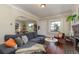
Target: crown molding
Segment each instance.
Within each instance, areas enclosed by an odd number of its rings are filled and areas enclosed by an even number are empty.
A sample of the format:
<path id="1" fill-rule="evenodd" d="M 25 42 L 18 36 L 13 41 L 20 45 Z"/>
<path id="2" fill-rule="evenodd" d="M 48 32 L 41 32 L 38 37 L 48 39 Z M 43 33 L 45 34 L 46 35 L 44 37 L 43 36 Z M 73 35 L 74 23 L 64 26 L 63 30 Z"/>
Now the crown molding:
<path id="1" fill-rule="evenodd" d="M 40 20 L 46 20 L 55 19 L 53 18 L 57 19 L 56 18 L 67 17 L 67 16 L 72 14 L 73 12 L 74 11 L 70 12 L 66 12 L 62 13 L 52 16 L 44 17 L 45 18 L 40 18 Z"/>
<path id="2" fill-rule="evenodd" d="M 51 16 L 47 16 L 47 17 L 40 18 L 27 11 L 25 11 L 22 9 L 11 4 L 8 5 L 24 13 L 28 19 L 32 19 L 37 21 L 40 20 L 38 21 L 43 20 L 49 20 L 53 18 L 64 17 L 72 14 L 75 10 L 75 5 L 73 9 L 59 14 Z"/>
<path id="3" fill-rule="evenodd" d="M 40 18 L 34 15 L 29 12 L 25 11 L 22 9 L 10 4 L 7 5 L 10 6 L 15 9 L 19 11 L 20 11 L 25 14 L 28 19 L 32 19 L 37 21 L 37 20 L 41 19 Z"/>

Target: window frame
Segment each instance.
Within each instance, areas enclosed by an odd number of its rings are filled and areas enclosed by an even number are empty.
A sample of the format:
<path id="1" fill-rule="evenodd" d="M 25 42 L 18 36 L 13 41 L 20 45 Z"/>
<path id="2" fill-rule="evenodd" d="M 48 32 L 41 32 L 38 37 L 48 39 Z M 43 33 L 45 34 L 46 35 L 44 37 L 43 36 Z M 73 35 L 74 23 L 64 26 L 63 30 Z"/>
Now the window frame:
<path id="1" fill-rule="evenodd" d="M 55 20 L 49 20 L 48 27 L 49 33 L 58 32 L 56 31 L 51 31 L 51 23 L 54 22 L 60 22 L 59 30 L 58 31 L 60 30 L 61 26 L 61 21 L 57 19 Z"/>

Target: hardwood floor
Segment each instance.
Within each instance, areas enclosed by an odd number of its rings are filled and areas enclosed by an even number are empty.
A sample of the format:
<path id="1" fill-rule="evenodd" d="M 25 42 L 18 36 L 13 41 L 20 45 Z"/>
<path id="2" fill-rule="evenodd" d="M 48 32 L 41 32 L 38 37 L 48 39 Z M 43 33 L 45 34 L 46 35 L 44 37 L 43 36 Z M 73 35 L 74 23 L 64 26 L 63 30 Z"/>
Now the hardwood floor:
<path id="1" fill-rule="evenodd" d="M 47 54 L 64 54 L 64 51 L 63 44 L 59 43 L 54 44 L 52 43 L 48 43 L 50 44 L 46 45 L 45 49 Z"/>
<path id="2" fill-rule="evenodd" d="M 46 45 L 45 44 L 45 49 L 47 54 L 78 54 L 78 51 L 73 48 L 73 43 L 71 42 L 66 42 L 62 41 L 55 44 L 51 43 L 50 43 Z M 64 42 L 64 43 L 63 44 L 63 42 Z M 79 49 L 78 48 L 78 50 L 79 50 Z"/>

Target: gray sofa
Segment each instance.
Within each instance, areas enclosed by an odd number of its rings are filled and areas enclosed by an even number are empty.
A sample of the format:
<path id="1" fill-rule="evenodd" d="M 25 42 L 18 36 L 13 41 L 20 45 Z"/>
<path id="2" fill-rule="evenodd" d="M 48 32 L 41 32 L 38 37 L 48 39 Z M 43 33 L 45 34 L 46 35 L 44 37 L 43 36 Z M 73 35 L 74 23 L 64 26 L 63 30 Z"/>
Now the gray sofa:
<path id="1" fill-rule="evenodd" d="M 30 47 L 35 44 L 37 43 L 42 44 L 44 43 L 44 40 L 45 36 L 43 35 L 39 35 L 35 32 L 31 32 L 23 35 L 25 35 L 28 37 L 28 42 L 25 44 L 21 46 L 18 46 L 18 48 L 26 48 Z M 1 44 L 0 47 L 0 54 L 14 54 L 15 53 L 17 49 L 11 48 L 6 47 L 4 44 Z M 22 35 L 5 35 L 4 39 L 5 39 L 6 42 L 9 38 L 13 38 L 14 39 L 18 37 L 21 37 Z"/>

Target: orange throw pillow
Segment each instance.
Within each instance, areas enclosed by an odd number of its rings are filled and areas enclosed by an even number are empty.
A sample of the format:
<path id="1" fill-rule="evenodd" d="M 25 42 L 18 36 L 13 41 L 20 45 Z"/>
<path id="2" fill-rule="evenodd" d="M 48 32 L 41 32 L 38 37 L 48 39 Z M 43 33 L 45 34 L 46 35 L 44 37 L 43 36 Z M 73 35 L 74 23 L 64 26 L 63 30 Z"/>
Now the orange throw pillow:
<path id="1" fill-rule="evenodd" d="M 16 44 L 15 40 L 11 38 L 9 38 L 4 44 L 8 47 L 14 47 Z"/>

